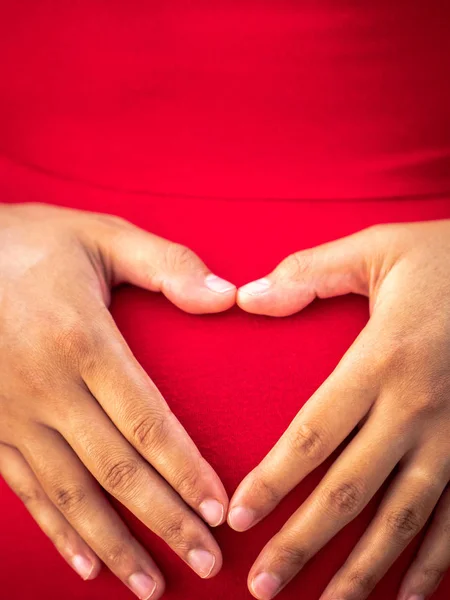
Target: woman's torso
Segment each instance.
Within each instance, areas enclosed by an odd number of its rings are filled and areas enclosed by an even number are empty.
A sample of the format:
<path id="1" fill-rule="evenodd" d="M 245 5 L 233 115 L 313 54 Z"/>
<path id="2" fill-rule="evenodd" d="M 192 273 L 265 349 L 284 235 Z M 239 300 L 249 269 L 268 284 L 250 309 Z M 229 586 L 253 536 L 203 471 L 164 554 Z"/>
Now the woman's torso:
<path id="1" fill-rule="evenodd" d="M 345 0 L 200 1 L 77 1 L 69 3 L 20 1 L 0 4 L 0 186 L 5 201 L 35 200 L 119 214 L 156 233 L 187 244 L 200 253 L 214 271 L 240 284 L 263 274 L 288 253 L 332 239 L 377 222 L 450 217 L 450 5 L 445 1 L 360 2 Z M 197 317 L 181 313 L 162 298 L 131 288 L 116 293 L 111 310 L 129 343 L 231 493 L 242 477 L 262 458 L 312 392 L 326 378 L 368 318 L 366 301 L 350 296 L 315 304 L 293 318 L 276 320 L 247 315 L 236 309 L 222 315 Z M 78 581 L 27 518 L 20 504 L 2 487 L 2 528 L 7 542 L 0 551 L 5 570 L 0 582 L 12 600 L 25 597 L 56 598 L 56 588 L 68 598 L 128 597 L 129 593 L 108 573 L 88 585 Z M 329 466 L 329 461 L 303 482 L 266 521 L 244 535 L 222 526 L 216 533 L 225 557 L 224 571 L 213 581 L 200 581 L 159 541 L 122 508 L 126 521 L 149 548 L 168 578 L 168 600 L 247 599 L 246 574 L 259 550 L 311 490 Z M 315 600 L 362 534 L 379 498 L 321 552 L 279 597 Z M 372 597 L 392 599 L 417 540 L 383 581 Z M 12 586 L 9 577 L 20 570 L 25 555 L 36 557 L 28 580 Z M 448 579 L 436 598 L 446 598 L 450 590 Z"/>

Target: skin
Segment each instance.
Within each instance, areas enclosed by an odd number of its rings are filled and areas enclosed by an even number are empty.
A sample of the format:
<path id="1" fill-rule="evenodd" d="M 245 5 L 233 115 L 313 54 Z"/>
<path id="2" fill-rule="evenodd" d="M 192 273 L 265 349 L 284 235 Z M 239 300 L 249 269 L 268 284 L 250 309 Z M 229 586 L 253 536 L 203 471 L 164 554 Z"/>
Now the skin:
<path id="1" fill-rule="evenodd" d="M 85 580 L 97 576 L 102 561 L 140 598 L 158 599 L 164 591 L 164 578 L 152 558 L 130 532 L 101 490 L 105 488 L 169 546 L 202 577 L 212 577 L 220 570 L 222 560 L 219 548 L 204 520 L 214 527 L 224 522 L 228 506 L 227 494 L 218 476 L 202 456 L 147 374 L 134 358 L 107 309 L 112 287 L 125 281 L 162 294 L 181 309 L 195 314 L 224 311 L 235 303 L 236 287 L 212 274 L 191 250 L 143 231 L 119 218 L 41 205 L 0 205 L 0 343 L 2 358 L 0 366 L 0 473 L 65 559 Z"/>
<path id="2" fill-rule="evenodd" d="M 188 249 L 148 233 L 114 217 L 45 206 L 25 205 L 0 206 L 0 343 L 3 349 L 0 370 L 0 472 L 65 559 L 87 580 L 97 576 L 102 561 L 140 598 L 161 598 L 165 581 L 153 560 L 132 535 L 102 493 L 102 487 L 119 500 L 203 577 L 213 577 L 221 568 L 220 550 L 201 517 L 213 526 L 223 523 L 228 507 L 227 495 L 216 473 L 204 459 L 127 346 L 107 310 L 111 288 L 125 281 L 162 294 L 183 310 L 194 313 L 219 312 L 237 303 L 248 312 L 278 316 L 294 314 L 313 300 L 352 292 L 366 295 L 370 301 L 371 320 L 329 378 L 302 409 L 269 455 L 245 478 L 231 499 L 227 522 L 237 530 L 247 529 L 265 517 L 291 489 L 331 454 L 356 426 L 360 431 L 341 454 L 318 487 L 263 550 L 250 571 L 249 588 L 256 598 L 272 598 L 330 538 L 361 511 L 396 466 L 398 471 L 371 526 L 322 595 L 322 600 L 357 600 L 365 598 L 407 544 L 428 521 L 428 531 L 399 591 L 399 600 L 420 600 L 432 593 L 450 564 L 450 221 L 374 227 L 343 239 L 287 257 L 266 279 L 239 289 L 211 274 L 202 261 Z"/>
<path id="3" fill-rule="evenodd" d="M 364 600 L 414 536 L 428 524 L 424 540 L 402 583 L 397 600 L 424 600 L 435 590 L 450 564 L 450 220 L 432 222 L 375 226 L 346 238 L 288 256 L 266 277 L 238 290 L 237 303 L 246 312 L 282 317 L 298 312 L 315 299 L 355 293 L 369 297 L 371 319 L 334 371 L 301 410 L 262 462 L 244 478 L 230 501 L 229 524 L 237 530 L 245 530 L 262 520 L 304 477 L 324 461 L 357 426 L 356 435 L 338 457 L 318 486 L 263 549 L 249 572 L 248 584 L 252 595 L 262 600 L 272 599 L 335 534 L 358 515 L 395 468 L 395 475 L 371 524 L 345 562 L 321 595 L 321 600 Z"/>

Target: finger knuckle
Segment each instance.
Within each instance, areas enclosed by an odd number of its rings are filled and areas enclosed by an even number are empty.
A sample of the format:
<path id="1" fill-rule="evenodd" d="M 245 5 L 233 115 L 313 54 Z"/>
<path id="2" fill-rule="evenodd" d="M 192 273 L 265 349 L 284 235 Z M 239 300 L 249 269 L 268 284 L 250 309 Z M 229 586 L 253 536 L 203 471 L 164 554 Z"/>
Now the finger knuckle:
<path id="1" fill-rule="evenodd" d="M 175 481 L 175 488 L 184 499 L 195 500 L 199 497 L 200 477 L 199 472 L 192 467 L 186 467 L 180 471 Z"/>
<path id="2" fill-rule="evenodd" d="M 326 509 L 334 516 L 340 517 L 353 516 L 357 514 L 363 508 L 365 497 L 365 485 L 359 480 L 355 479 L 353 480 L 345 481 L 336 485 L 325 488 L 323 499 Z"/>
<path id="3" fill-rule="evenodd" d="M 437 387 L 427 393 L 417 394 L 414 399 L 407 404 L 410 407 L 411 415 L 416 421 L 421 421 L 425 418 L 430 416 L 439 414 L 442 410 L 446 408 L 448 404 L 447 398 L 448 388 L 440 394 Z"/>
<path id="4" fill-rule="evenodd" d="M 301 280 L 308 272 L 311 268 L 313 259 L 313 254 L 308 251 L 302 251 L 291 254 L 283 261 L 280 264 L 277 269 L 278 275 L 282 278 L 287 278 L 297 280 Z"/>
<path id="5" fill-rule="evenodd" d="M 170 270 L 178 271 L 190 266 L 196 261 L 196 256 L 194 252 L 184 245 L 172 242 L 167 245 L 165 259 L 166 257 L 166 263 Z"/>
<path id="6" fill-rule="evenodd" d="M 308 554 L 305 549 L 294 542 L 290 541 L 277 548 L 275 554 L 274 553 L 276 566 L 282 569 L 286 568 L 290 571 L 295 570 L 299 570 L 304 567 L 308 559 Z"/>
<path id="7" fill-rule="evenodd" d="M 450 541 L 450 521 L 447 521 L 442 525 L 442 529 L 441 529 L 443 536 L 449 539 Z"/>
<path id="8" fill-rule="evenodd" d="M 427 498 L 439 496 L 442 490 L 442 486 L 445 485 L 446 477 L 445 468 L 435 472 L 426 465 L 410 466 L 410 480 L 411 486 L 415 489 L 420 490 L 420 497 L 416 500 L 417 510 L 422 512 L 426 497 Z"/>
<path id="9" fill-rule="evenodd" d="M 383 341 L 381 347 L 373 349 L 370 355 L 370 360 L 375 377 L 380 378 L 380 377 L 387 378 L 400 372 L 404 372 L 405 367 L 410 361 L 404 339 L 397 335 L 392 335 L 387 339 Z"/>
<path id="10" fill-rule="evenodd" d="M 58 530 L 51 533 L 51 538 L 53 543 L 58 550 L 63 551 L 68 547 L 71 541 L 71 537 L 74 537 L 69 534 L 68 530 Z"/>
<path id="11" fill-rule="evenodd" d="M 443 578 L 446 573 L 447 572 L 445 568 L 441 566 L 430 565 L 423 568 L 423 577 L 426 583 L 429 588 L 434 588 L 438 586 L 440 582 Z"/>
<path id="12" fill-rule="evenodd" d="M 49 389 L 54 386 L 56 381 L 55 372 L 48 364 L 43 364 L 41 357 L 34 361 L 24 361 L 23 363 L 15 365 L 14 370 L 14 376 L 20 383 L 21 387 L 29 397 L 39 400 L 48 399 Z M 8 407 L 8 402 L 4 404 Z M 42 348 L 38 350 L 41 352 Z"/>
<path id="13" fill-rule="evenodd" d="M 161 523 L 157 532 L 160 537 L 165 540 L 167 544 L 173 548 L 182 549 L 186 549 L 188 545 L 186 526 L 186 518 L 181 514 L 177 515 L 172 515 Z"/>
<path id="14" fill-rule="evenodd" d="M 105 548 L 104 552 L 104 556 L 102 557 L 105 563 L 113 567 L 122 566 L 128 562 L 131 553 L 132 543 L 131 535 L 130 537 L 124 535 L 121 539 L 115 540 Z"/>
<path id="15" fill-rule="evenodd" d="M 389 247 L 394 244 L 403 244 L 412 233 L 407 230 L 402 223 L 377 223 L 379 224 L 374 224 L 353 235 L 359 236 L 368 243 L 378 245 L 380 243 Z"/>
<path id="16" fill-rule="evenodd" d="M 105 237 L 105 239 L 108 243 L 109 247 L 116 247 L 117 243 L 121 244 L 129 232 L 136 227 L 129 221 L 122 217 L 117 215 L 98 213 L 89 213 L 89 225 L 95 224 L 97 227 L 96 231 Z"/>
<path id="17" fill-rule="evenodd" d="M 132 225 L 129 221 L 122 217 L 117 215 L 104 215 L 100 214 L 102 215 L 98 215 L 100 219 L 104 219 L 106 224 L 107 223 L 116 227 L 123 228 L 128 228 Z"/>
<path id="18" fill-rule="evenodd" d="M 387 528 L 389 532 L 394 538 L 403 542 L 409 540 L 415 536 L 422 527 L 423 522 L 420 509 L 414 506 L 410 506 L 395 510 L 388 515 L 386 521 Z"/>
<path id="19" fill-rule="evenodd" d="M 386 230 L 388 225 L 384 224 L 377 223 L 372 225 L 371 225 L 360 232 L 363 233 L 375 236 L 382 235 Z"/>
<path id="20" fill-rule="evenodd" d="M 81 315 L 69 317 L 62 323 L 56 325 L 53 336 L 53 346 L 57 356 L 60 361 L 73 363 L 77 364 L 86 357 L 91 355 L 96 346 L 96 337 L 91 329 L 81 323 Z"/>
<path id="21" fill-rule="evenodd" d="M 133 427 L 133 438 L 136 444 L 141 448 L 152 449 L 156 451 L 160 450 L 166 442 L 169 433 L 169 429 L 166 416 L 157 414 L 148 414 L 143 416 L 137 421 Z"/>
<path id="22" fill-rule="evenodd" d="M 344 589 L 348 590 L 351 597 L 364 599 L 370 594 L 377 584 L 377 578 L 371 573 L 360 570 L 357 570 L 350 572 L 346 579 L 346 581 L 343 585 Z"/>
<path id="23" fill-rule="evenodd" d="M 44 494 L 42 490 L 36 487 L 25 487 L 19 488 L 16 492 L 16 494 L 23 503 L 26 506 L 41 502 L 44 498 Z"/>
<path id="24" fill-rule="evenodd" d="M 277 488 L 265 474 L 255 474 L 255 476 L 251 481 L 249 493 L 251 497 L 257 499 L 258 503 L 262 504 L 277 505 L 281 499 L 281 495 Z"/>
<path id="25" fill-rule="evenodd" d="M 85 489 L 78 485 L 67 485 L 65 486 L 57 487 L 54 492 L 54 500 L 57 507 L 65 514 L 72 514 L 80 512 L 84 506 L 86 495 Z"/>
<path id="26" fill-rule="evenodd" d="M 288 438 L 291 449 L 293 453 L 303 459 L 306 457 L 309 460 L 314 461 L 321 461 L 325 456 L 326 444 L 324 435 L 321 429 L 313 424 L 307 424 L 305 423 L 296 428 Z"/>
<path id="27" fill-rule="evenodd" d="M 104 477 L 105 487 L 109 490 L 114 493 L 124 494 L 133 486 L 139 471 L 138 461 L 131 459 L 115 459 L 106 463 L 104 470 Z"/>

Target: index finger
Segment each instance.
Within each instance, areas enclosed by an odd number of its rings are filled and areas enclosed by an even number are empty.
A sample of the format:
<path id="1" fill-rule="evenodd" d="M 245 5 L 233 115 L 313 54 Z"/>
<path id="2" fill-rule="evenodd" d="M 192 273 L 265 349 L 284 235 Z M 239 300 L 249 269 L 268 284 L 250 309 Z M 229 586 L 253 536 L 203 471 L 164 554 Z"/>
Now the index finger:
<path id="1" fill-rule="evenodd" d="M 238 531 L 243 531 L 253 526 L 273 510 L 280 501 L 305 477 L 327 459 L 366 414 L 377 395 L 378 384 L 358 349 L 364 342 L 366 335 L 363 333 L 335 370 L 297 414 L 285 432 L 257 467 L 245 477 L 236 490 L 231 500 L 228 521 L 231 527 Z"/>
<path id="2" fill-rule="evenodd" d="M 214 527 L 222 523 L 228 507 L 228 498 L 223 485 L 211 465 L 204 459 L 196 446 L 182 425 L 170 409 L 158 389 L 137 361 L 108 313 L 106 317 L 100 337 L 97 341 L 95 359 L 84 360 L 80 368 L 83 379 L 90 391 L 119 430 L 141 455 L 149 462 L 195 511 L 201 515 L 208 524 Z"/>

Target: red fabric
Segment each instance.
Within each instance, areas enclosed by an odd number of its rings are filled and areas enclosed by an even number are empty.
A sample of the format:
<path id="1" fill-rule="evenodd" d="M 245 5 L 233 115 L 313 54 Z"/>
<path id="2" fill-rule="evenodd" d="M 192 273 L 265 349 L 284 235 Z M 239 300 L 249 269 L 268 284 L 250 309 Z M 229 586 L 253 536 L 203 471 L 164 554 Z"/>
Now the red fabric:
<path id="1" fill-rule="evenodd" d="M 447 0 L 376 0 L 220 0 L 77 0 L 65 3 L 55 0 L 0 0 L 0 151 L 14 159 L 69 177 L 108 187 L 199 196 L 293 198 L 351 198 L 439 193 L 450 190 L 448 162 L 450 138 L 450 60 L 448 26 L 450 10 Z"/>
<path id="2" fill-rule="evenodd" d="M 200 1 L 79 0 L 75 2 L 0 0 L 0 200 L 9 202 L 40 201 L 118 214 L 153 232 L 192 246 L 215 272 L 239 284 L 263 275 L 288 253 L 351 233 L 376 222 L 450 218 L 450 38 L 447 31 L 450 5 L 444 0 L 432 3 L 415 0 L 365 2 L 345 0 Z M 279 320 L 247 315 L 235 308 L 221 316 L 186 316 L 160 296 L 125 287 L 114 295 L 112 311 L 129 344 L 201 449 L 220 474 L 230 494 L 244 475 L 264 456 L 308 397 L 327 377 L 368 318 L 367 301 L 351 296 L 315 303 L 297 316 Z M 96 581 L 83 583 L 61 559 L 7 487 L 0 482 L 0 590 L 8 600 L 131 598 L 132 594 L 105 569 Z M 215 532 L 224 554 L 224 569 L 214 580 L 201 581 L 169 549 L 122 508 L 118 508 L 136 535 L 143 540 L 167 576 L 169 600 L 249 599 L 245 576 L 262 546 L 312 490 L 329 466 L 330 460 L 305 480 L 268 519 L 246 534 L 236 534 L 225 525 Z M 329 543 L 278 597 L 316 599 L 367 526 L 380 498 L 380 493 L 361 515 Z M 392 598 L 420 540 L 418 536 L 373 593 L 374 599 Z M 449 597 L 450 580 L 448 576 L 435 596 L 439 600 Z"/>

